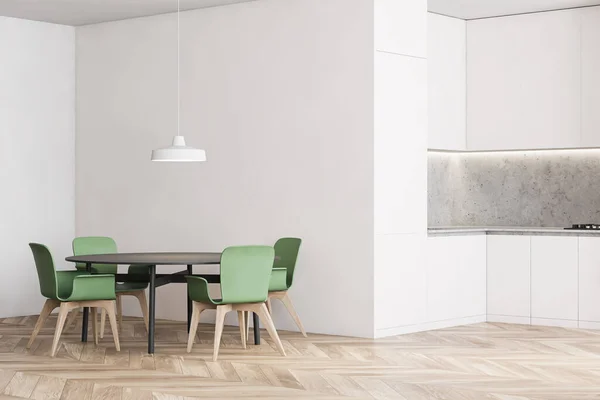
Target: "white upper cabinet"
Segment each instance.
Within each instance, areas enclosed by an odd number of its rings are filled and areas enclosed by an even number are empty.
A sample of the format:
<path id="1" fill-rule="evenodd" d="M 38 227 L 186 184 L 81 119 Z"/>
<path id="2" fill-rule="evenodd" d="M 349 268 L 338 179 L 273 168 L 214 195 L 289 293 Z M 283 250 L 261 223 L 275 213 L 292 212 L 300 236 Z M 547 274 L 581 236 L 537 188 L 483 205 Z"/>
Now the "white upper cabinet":
<path id="1" fill-rule="evenodd" d="M 428 111 L 429 115 L 428 148 L 433 149 L 458 150 L 466 150 L 466 21 L 428 13 Z"/>
<path id="2" fill-rule="evenodd" d="M 581 34 L 582 86 L 582 147 L 600 147 L 600 7 L 586 8 L 580 10 L 582 27 Z"/>
<path id="3" fill-rule="evenodd" d="M 581 147 L 581 79 L 580 10 L 564 10 L 560 11 L 468 21 L 467 26 L 467 147 L 471 150 L 490 150 Z"/>
<path id="4" fill-rule="evenodd" d="M 427 58 L 427 0 L 375 0 L 375 50 L 416 57 Z"/>

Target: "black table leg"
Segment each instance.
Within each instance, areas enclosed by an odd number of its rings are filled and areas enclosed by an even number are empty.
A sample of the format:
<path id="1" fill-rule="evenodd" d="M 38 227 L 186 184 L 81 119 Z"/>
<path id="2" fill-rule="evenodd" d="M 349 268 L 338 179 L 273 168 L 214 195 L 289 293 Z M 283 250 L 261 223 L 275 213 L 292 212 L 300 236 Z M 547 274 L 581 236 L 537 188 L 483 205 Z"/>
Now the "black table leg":
<path id="1" fill-rule="evenodd" d="M 256 313 L 253 313 L 254 337 L 255 345 L 260 345 L 260 324 L 258 316 Z"/>
<path id="2" fill-rule="evenodd" d="M 156 266 L 152 264 L 149 268 L 149 275 L 150 273 L 149 282 L 149 320 L 148 343 L 148 353 L 153 355 L 154 351 L 154 344 L 155 322 L 155 292 Z"/>
<path id="3" fill-rule="evenodd" d="M 81 341 L 83 342 L 87 342 L 88 330 L 89 312 L 89 308 L 84 306 L 83 310 L 82 327 Z M 86 263 L 86 270 L 89 274 L 91 272 L 91 268 L 92 264 L 90 263 Z"/>
<path id="4" fill-rule="evenodd" d="M 192 310 L 192 301 L 189 295 L 189 293 L 186 288 L 186 293 L 188 293 L 187 300 L 187 330 L 189 334 L 191 324 Z M 189 275 L 193 275 L 193 270 L 192 265 L 187 265 L 187 270 Z"/>

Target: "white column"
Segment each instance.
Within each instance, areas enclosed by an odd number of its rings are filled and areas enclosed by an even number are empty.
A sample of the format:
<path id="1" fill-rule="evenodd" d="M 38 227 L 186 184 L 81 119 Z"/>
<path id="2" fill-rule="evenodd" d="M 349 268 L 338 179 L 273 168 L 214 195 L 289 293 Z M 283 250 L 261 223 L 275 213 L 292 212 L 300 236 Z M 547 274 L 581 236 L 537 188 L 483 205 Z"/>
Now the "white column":
<path id="1" fill-rule="evenodd" d="M 427 233 L 427 22 L 427 2 L 423 0 L 375 0 L 375 32 L 374 161 L 374 336 L 390 336 L 397 332 L 406 331 L 406 327 L 426 322 L 426 275 L 424 250 Z"/>

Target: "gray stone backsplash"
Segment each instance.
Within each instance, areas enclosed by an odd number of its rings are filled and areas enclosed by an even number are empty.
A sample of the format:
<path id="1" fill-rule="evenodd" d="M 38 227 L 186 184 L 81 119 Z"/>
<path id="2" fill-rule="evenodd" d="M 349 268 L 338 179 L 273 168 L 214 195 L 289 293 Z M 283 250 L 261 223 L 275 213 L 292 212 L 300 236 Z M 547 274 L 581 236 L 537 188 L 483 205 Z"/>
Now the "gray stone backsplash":
<path id="1" fill-rule="evenodd" d="M 446 153 L 430 152 L 428 163 L 428 226 L 502 226 L 565 227 L 575 223 L 600 223 L 600 150 L 559 150 L 547 151 L 480 153 Z"/>

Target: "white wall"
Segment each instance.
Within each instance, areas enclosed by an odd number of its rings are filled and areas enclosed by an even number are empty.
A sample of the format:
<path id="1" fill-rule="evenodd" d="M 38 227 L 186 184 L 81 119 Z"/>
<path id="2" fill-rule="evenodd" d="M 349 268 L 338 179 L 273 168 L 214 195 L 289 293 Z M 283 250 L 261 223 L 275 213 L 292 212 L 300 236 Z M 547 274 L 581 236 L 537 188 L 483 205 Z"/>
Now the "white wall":
<path id="1" fill-rule="evenodd" d="M 35 241 L 49 245 L 58 268 L 67 268 L 64 258 L 70 254 L 70 243 L 74 234 L 74 199 L 75 181 L 74 177 L 75 105 L 75 30 L 71 27 L 10 18 L 0 17 L 0 184 L 2 188 L 0 207 L 3 212 L 0 224 L 0 240 L 2 252 L 2 272 L 5 279 L 0 280 L 0 316 L 5 317 L 39 313 L 43 302 L 31 253 L 27 243 Z"/>
<path id="2" fill-rule="evenodd" d="M 375 116 L 374 147 L 374 297 L 374 336 L 384 336 L 394 334 L 399 327 L 421 323 L 425 318 L 426 290 L 426 269 L 425 250 L 427 223 L 427 3 L 423 0 L 400 1 L 392 0 L 375 0 L 375 81 L 374 104 Z"/>
<path id="3" fill-rule="evenodd" d="M 239 5 L 186 12 L 181 15 L 182 131 L 190 145 L 206 148 L 208 163 L 192 165 L 152 164 L 149 160 L 151 150 L 168 144 L 176 131 L 176 16 L 172 14 L 77 28 L 77 235 L 113 235 L 123 251 L 146 250 L 180 250 L 219 251 L 228 245 L 271 243 L 283 235 L 300 236 L 304 241 L 291 295 L 308 331 L 361 336 L 373 335 L 373 1 L 363 0 L 263 0 Z M 185 286 L 171 285 L 158 289 L 157 317 L 185 319 Z M 275 304 L 275 321 L 281 329 L 296 329 L 290 317 Z M 129 313 L 138 313 L 137 306 L 127 304 Z M 197 272 L 210 270 L 196 266 Z"/>

